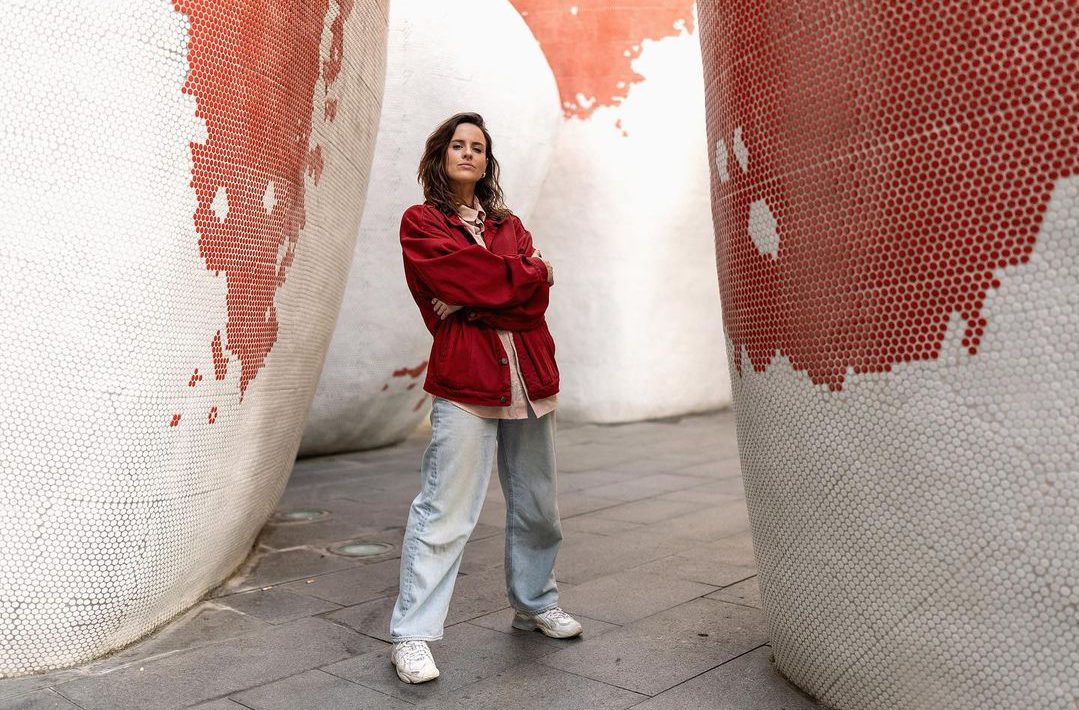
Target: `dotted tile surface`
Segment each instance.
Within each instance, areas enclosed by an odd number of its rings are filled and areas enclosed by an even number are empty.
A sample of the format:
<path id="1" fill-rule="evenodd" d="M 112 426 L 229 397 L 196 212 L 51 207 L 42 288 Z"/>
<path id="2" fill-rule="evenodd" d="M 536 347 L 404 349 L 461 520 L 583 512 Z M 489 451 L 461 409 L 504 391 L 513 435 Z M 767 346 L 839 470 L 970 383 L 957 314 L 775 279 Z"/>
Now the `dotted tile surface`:
<path id="1" fill-rule="evenodd" d="M 3 165 L 0 307 L 6 315 L 0 354 L 10 381 L 0 405 L 0 472 L 6 491 L 0 502 L 0 675 L 12 676 L 79 663 L 131 642 L 188 607 L 239 565 L 285 485 L 341 298 L 366 189 L 383 82 L 387 0 L 226 3 L 205 1 L 84 2 L 20 4 L 5 8 L 0 40 L 3 61 L 0 156 Z"/>
<path id="2" fill-rule="evenodd" d="M 1079 585 L 1079 234 L 1079 69 L 1079 9 L 1073 3 L 863 2 L 698 2 L 705 75 L 716 250 L 747 498 L 777 664 L 793 681 L 836 708 L 1059 708 L 1079 706 Z"/>

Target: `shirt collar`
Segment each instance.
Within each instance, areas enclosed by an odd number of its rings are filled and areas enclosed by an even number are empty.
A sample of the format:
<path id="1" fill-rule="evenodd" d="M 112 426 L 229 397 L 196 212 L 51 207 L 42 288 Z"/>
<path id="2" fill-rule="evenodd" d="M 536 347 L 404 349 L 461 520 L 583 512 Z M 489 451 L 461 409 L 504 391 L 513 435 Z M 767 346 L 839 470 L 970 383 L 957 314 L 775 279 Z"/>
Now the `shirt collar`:
<path id="1" fill-rule="evenodd" d="M 485 220 L 486 214 L 477 196 L 474 196 L 472 206 L 460 205 L 458 208 L 458 214 L 463 220 L 471 222 L 477 222 L 482 225 Z"/>

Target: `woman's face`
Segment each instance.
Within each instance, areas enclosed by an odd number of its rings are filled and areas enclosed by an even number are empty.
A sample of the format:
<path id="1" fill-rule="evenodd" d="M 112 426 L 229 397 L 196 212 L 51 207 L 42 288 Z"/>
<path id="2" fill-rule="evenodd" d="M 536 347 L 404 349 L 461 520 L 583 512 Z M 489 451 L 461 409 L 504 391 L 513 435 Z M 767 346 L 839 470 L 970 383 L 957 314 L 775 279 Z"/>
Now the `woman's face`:
<path id="1" fill-rule="evenodd" d="M 466 122 L 458 125 L 447 148 L 444 160 L 444 169 L 452 184 L 474 184 L 479 181 L 487 166 L 487 151 L 486 142 L 482 130 L 477 126 Z"/>

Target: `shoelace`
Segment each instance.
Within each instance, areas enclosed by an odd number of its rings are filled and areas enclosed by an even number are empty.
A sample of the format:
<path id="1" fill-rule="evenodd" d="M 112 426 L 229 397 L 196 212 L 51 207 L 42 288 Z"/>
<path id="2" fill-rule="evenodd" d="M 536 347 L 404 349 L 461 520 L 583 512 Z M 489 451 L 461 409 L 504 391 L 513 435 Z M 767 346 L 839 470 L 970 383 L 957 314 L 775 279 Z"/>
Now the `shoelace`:
<path id="1" fill-rule="evenodd" d="M 407 664 L 424 659 L 430 655 L 428 647 L 417 641 L 410 641 L 405 643 L 401 647 L 400 655 Z"/>
<path id="2" fill-rule="evenodd" d="M 570 620 L 570 616 L 560 608 L 557 607 L 540 614 L 550 621 L 558 623 Z"/>

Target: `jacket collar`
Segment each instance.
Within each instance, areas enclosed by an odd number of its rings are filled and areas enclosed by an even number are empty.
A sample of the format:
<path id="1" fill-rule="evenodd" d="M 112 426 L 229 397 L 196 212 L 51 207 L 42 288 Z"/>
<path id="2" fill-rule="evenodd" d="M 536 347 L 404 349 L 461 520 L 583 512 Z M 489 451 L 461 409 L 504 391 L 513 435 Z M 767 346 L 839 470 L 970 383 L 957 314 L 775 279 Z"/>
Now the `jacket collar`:
<path id="1" fill-rule="evenodd" d="M 486 221 L 486 211 L 483 207 L 478 198 L 474 196 L 472 206 L 461 205 L 458 209 L 457 215 L 462 219 L 471 221 L 478 220 L 485 225 Z"/>
<path id="2" fill-rule="evenodd" d="M 447 223 L 455 225 L 467 231 L 467 229 L 459 215 L 455 214 L 447 215 L 435 206 L 428 203 L 423 203 L 429 206 L 443 218 Z M 505 221 L 492 217 L 488 215 L 484 221 L 485 227 L 490 224 L 499 225 Z"/>

